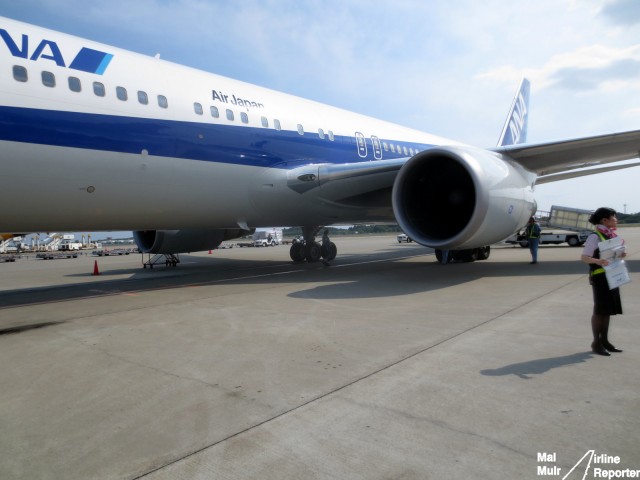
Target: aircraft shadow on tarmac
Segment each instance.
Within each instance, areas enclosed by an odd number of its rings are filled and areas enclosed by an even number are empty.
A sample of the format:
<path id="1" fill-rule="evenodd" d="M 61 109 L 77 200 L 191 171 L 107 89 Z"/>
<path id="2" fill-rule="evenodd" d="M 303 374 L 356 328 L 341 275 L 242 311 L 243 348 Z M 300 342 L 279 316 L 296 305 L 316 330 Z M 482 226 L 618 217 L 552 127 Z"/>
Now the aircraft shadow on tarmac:
<path id="1" fill-rule="evenodd" d="M 565 367 L 585 362 L 595 355 L 590 352 L 582 352 L 565 356 L 555 357 L 535 360 L 507 365 L 503 367 L 495 369 L 486 369 L 479 372 L 486 376 L 501 376 L 514 375 L 520 378 L 529 380 L 533 378 L 533 375 L 540 375 L 556 368 Z"/>
<path id="2" fill-rule="evenodd" d="M 499 262 L 495 261 L 441 265 L 436 262 L 433 255 L 423 253 L 413 256 L 417 261 L 408 256 L 392 258 L 386 252 L 365 255 L 351 254 L 341 257 L 328 268 L 321 263 L 314 264 L 285 262 L 269 260 L 225 260 L 219 261 L 200 258 L 194 263 L 185 262 L 176 268 L 163 267 L 152 270 L 126 268 L 103 272 L 98 280 L 91 282 L 50 286 L 32 289 L 19 289 L 0 292 L 0 308 L 30 305 L 140 292 L 197 286 L 209 286 L 229 284 L 272 284 L 298 282 L 301 288 L 287 295 L 292 298 L 309 299 L 332 299 L 393 297 L 437 290 L 475 281 L 482 278 L 536 276 L 584 275 L 586 284 L 586 266 L 578 261 L 547 261 L 532 266 L 525 262 Z M 640 267 L 640 260 L 627 260 L 629 271 L 637 271 Z M 109 280 L 109 276 L 130 274 L 130 278 Z M 86 277 L 90 274 L 75 274 L 68 277 Z"/>
<path id="3" fill-rule="evenodd" d="M 371 274 L 363 278 L 361 269 L 356 278 L 349 273 L 344 274 L 331 272 L 327 279 L 336 282 L 299 290 L 288 295 L 292 297 L 322 300 L 352 298 L 367 298 L 400 296 L 442 289 L 475 281 L 482 278 L 575 275 L 584 275 L 584 282 L 587 283 L 587 266 L 578 261 L 556 261 L 542 262 L 536 265 L 530 265 L 526 262 L 496 262 L 486 263 L 482 262 L 441 265 L 433 261 L 408 263 L 400 262 L 383 262 L 366 265 L 363 269 L 371 269 Z M 637 271 L 640 267 L 640 261 L 627 261 L 629 271 Z M 319 278 L 313 277 L 312 282 L 318 282 Z M 332 270 L 331 266 L 326 270 Z"/>

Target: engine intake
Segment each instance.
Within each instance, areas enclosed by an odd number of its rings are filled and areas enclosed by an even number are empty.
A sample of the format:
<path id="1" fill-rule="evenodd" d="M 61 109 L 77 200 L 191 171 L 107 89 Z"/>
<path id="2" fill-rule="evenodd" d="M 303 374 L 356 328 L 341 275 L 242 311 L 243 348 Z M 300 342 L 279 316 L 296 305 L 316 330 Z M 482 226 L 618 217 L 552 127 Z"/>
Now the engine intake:
<path id="1" fill-rule="evenodd" d="M 402 230 L 418 243 L 435 248 L 444 249 L 474 248 L 491 244 L 504 239 L 525 223 L 536 207 L 531 187 L 533 177 L 516 164 L 494 153 L 483 150 L 457 146 L 434 148 L 420 153 L 410 159 L 400 170 L 394 183 L 392 198 L 394 214 Z"/>

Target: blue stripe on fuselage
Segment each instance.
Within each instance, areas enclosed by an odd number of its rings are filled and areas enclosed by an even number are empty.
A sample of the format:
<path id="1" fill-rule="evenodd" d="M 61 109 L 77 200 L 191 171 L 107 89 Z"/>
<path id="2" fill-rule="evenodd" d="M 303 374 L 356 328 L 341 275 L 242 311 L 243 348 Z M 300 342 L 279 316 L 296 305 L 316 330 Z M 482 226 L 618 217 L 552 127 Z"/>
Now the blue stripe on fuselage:
<path id="1" fill-rule="evenodd" d="M 295 132 L 273 129 L 130 117 L 11 107 L 0 107 L 0 140 L 66 147 L 139 154 L 145 149 L 150 155 L 253 166 L 291 168 L 302 164 L 364 162 L 372 160 L 372 147 L 367 159 L 358 156 L 355 138 L 336 136 L 335 141 L 323 140 L 310 132 L 302 136 Z M 384 152 L 384 159 L 400 158 L 405 155 Z M 403 146 L 424 149 L 428 145 L 402 143 Z"/>

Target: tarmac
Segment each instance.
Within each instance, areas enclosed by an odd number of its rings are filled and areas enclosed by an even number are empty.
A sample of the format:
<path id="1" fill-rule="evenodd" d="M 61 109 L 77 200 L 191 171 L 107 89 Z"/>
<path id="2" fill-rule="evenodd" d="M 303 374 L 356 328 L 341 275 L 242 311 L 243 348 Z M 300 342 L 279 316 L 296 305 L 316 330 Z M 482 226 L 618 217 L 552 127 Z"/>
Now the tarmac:
<path id="1" fill-rule="evenodd" d="M 230 249 L 181 256 L 180 266 L 143 269 L 140 255 L 43 261 L 31 257 L 0 265 L 0 475 L 1 479 L 268 479 L 539 479 L 630 478 L 640 471 L 640 228 L 625 228 L 618 232 L 627 240 L 631 283 L 621 287 L 625 315 L 612 317 L 610 340 L 625 351 L 605 357 L 590 353 L 592 296 L 580 247 L 542 246 L 538 265 L 530 265 L 529 251 L 518 246 L 494 246 L 488 261 L 440 266 L 430 250 L 412 243 L 399 245 L 393 236 L 334 238 L 339 253 L 332 265 L 291 263 L 287 247 Z"/>

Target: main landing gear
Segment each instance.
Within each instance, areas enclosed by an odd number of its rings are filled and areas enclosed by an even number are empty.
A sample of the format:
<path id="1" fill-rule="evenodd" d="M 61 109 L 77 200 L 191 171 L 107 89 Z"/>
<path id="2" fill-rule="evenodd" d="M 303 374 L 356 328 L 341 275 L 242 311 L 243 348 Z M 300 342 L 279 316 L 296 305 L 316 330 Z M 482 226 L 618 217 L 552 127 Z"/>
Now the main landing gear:
<path id="1" fill-rule="evenodd" d="M 477 260 L 485 260 L 489 258 L 490 254 L 490 246 L 486 246 L 480 248 L 461 250 L 450 250 L 447 263 L 456 262 L 463 262 L 461 263 L 473 262 Z M 443 250 L 436 249 L 435 254 L 436 258 L 439 263 L 442 263 L 443 254 Z"/>
<path id="2" fill-rule="evenodd" d="M 322 259 L 329 261 L 333 260 L 337 254 L 337 247 L 333 242 L 329 242 L 328 246 L 323 248 L 321 244 L 315 241 L 315 237 L 317 233 L 322 227 L 303 227 L 303 239 L 298 239 L 294 241 L 290 249 L 290 257 L 295 262 L 301 262 L 306 261 L 310 263 L 318 262 Z"/>

